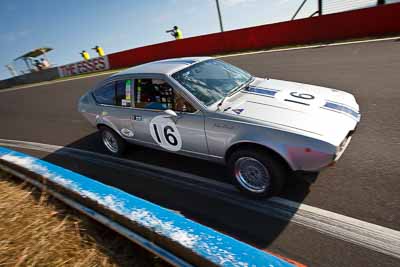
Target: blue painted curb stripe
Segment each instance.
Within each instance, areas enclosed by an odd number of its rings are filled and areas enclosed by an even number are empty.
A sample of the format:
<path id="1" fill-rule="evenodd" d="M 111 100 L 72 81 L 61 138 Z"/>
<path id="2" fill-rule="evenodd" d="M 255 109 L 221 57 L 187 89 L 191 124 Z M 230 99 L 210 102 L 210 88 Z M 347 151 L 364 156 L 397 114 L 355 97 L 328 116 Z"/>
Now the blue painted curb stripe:
<path id="1" fill-rule="evenodd" d="M 276 257 L 230 237 L 220 233 L 212 229 L 187 219 L 181 215 L 168 210 L 150 202 L 139 198 L 122 191 L 66 169 L 22 153 L 10 150 L 6 148 L 0 147 L 0 160 L 12 163 L 30 171 L 36 173 L 61 186 L 66 189 L 78 194 L 83 197 L 90 199 L 137 224 L 147 228 L 158 235 L 162 236 L 190 250 L 208 261 L 221 266 L 269 266 L 273 267 L 277 266 L 284 267 L 293 265 Z M 184 258 L 184 254 L 179 256 Z"/>

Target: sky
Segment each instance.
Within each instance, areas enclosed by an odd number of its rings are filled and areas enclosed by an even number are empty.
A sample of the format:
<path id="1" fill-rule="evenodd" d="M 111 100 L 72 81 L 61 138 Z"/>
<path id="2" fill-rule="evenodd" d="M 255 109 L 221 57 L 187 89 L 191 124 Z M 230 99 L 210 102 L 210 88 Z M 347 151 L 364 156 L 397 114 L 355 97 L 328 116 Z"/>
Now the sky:
<path id="1" fill-rule="evenodd" d="M 80 52 L 85 49 L 94 57 L 96 52 L 90 49 L 96 45 L 102 46 L 106 54 L 128 49 L 172 40 L 171 36 L 164 32 L 175 25 L 179 26 L 183 32 L 184 38 L 212 33 L 220 32 L 215 0 L 71 0 L 65 1 L 43 0 L 28 1 L 24 0 L 0 0 L 0 80 L 11 76 L 4 65 L 11 63 L 15 58 L 38 47 L 51 47 L 56 49 L 48 54 L 50 60 L 53 64 L 61 65 L 81 60 Z M 220 0 L 220 4 L 224 26 L 224 30 L 230 30 L 290 20 L 293 15 L 303 0 Z M 308 0 L 296 18 L 309 17 L 317 8 L 317 0 Z M 15 65 L 18 70 L 26 69 L 22 61 Z M 364 5 L 371 0 L 354 0 L 354 2 L 360 2 Z"/>

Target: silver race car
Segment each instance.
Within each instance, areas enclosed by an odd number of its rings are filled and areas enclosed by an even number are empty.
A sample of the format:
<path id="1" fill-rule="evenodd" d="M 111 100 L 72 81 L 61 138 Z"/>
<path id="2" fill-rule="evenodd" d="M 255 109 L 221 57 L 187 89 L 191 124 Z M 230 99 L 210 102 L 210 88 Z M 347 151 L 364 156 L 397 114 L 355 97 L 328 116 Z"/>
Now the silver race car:
<path id="1" fill-rule="evenodd" d="M 280 192 L 292 171 L 319 171 L 338 160 L 348 145 L 360 119 L 359 107 L 353 95 L 334 89 L 280 80 L 257 78 L 243 70 L 217 59 L 205 57 L 171 59 L 153 62 L 134 67 L 113 75 L 81 97 L 79 101 L 79 110 L 89 122 L 100 130 L 102 141 L 109 152 L 116 155 L 121 155 L 127 147 L 125 143 L 133 143 L 188 156 L 226 164 L 235 184 L 243 191 L 254 196 L 271 196 Z"/>

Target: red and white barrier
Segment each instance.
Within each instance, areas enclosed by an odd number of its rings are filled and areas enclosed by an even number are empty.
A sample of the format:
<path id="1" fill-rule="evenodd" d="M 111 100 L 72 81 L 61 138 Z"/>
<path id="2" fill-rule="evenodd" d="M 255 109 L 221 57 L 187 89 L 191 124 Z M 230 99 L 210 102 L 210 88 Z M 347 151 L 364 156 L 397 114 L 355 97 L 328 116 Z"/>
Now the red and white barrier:
<path id="1" fill-rule="evenodd" d="M 77 75 L 81 74 L 94 72 L 107 70 L 110 69 L 110 65 L 108 60 L 108 56 L 102 56 L 104 57 L 99 57 L 87 60 L 77 62 L 61 66 L 58 67 L 58 72 L 60 77 L 64 77 Z"/>

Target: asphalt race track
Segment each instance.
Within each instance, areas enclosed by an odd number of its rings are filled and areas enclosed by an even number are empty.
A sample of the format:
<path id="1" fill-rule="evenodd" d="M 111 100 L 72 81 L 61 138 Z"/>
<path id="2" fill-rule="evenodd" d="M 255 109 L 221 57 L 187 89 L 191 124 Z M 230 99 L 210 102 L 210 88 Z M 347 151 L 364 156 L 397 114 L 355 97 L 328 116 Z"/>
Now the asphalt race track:
<path id="1" fill-rule="evenodd" d="M 326 86 L 347 91 L 355 95 L 361 109 L 361 121 L 349 147 L 337 164 L 319 174 L 315 183 L 310 187 L 300 182 L 292 182 L 281 197 L 392 229 L 400 232 L 400 110 L 400 39 L 386 41 L 314 48 L 277 52 L 237 55 L 223 59 L 240 67 L 259 77 L 269 77 Z M 34 155 L 92 177 L 177 211 L 189 217 L 264 249 L 270 250 L 311 266 L 400 266 L 400 258 L 386 255 L 324 234 L 319 231 L 291 222 L 276 219 L 259 212 L 227 202 L 216 194 L 156 178 L 159 173 L 137 172 L 127 168 L 121 168 L 75 158 L 62 153 L 23 149 L 18 150 Z M 95 129 L 91 128 L 77 111 L 76 103 L 82 94 L 107 75 L 91 77 L 20 89 L 0 91 L 0 139 L 28 141 L 105 153 Z M 223 166 L 139 147 L 132 146 L 126 158 L 207 178 L 211 181 L 230 183 Z"/>

